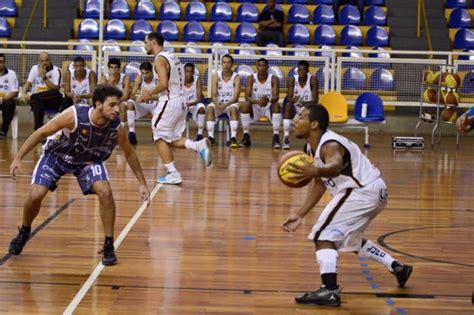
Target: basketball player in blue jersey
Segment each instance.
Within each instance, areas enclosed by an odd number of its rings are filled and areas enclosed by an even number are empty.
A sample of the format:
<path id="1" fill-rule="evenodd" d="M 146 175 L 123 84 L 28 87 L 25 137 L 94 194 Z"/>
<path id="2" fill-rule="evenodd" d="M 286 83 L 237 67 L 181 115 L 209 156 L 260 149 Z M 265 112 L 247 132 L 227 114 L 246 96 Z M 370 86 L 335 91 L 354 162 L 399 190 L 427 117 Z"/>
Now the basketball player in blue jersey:
<path id="1" fill-rule="evenodd" d="M 99 200 L 101 217 L 104 229 L 105 238 L 102 261 L 103 265 L 113 265 L 117 263 L 113 242 L 115 214 L 115 204 L 104 161 L 108 159 L 116 145 L 119 144 L 128 162 L 139 182 L 139 190 L 142 201 L 149 201 L 149 193 L 143 173 L 137 156 L 128 140 L 126 130 L 120 125 L 119 112 L 119 106 L 122 92 L 111 85 L 106 84 L 97 86 L 93 93 L 93 107 L 86 105 L 76 105 L 69 108 L 33 133 L 25 142 L 18 152 L 10 166 L 10 174 L 15 180 L 17 171 L 21 171 L 21 160 L 42 141 L 48 136 L 47 142 L 43 147 L 43 152 L 34 170 L 31 188 L 23 209 L 23 222 L 18 234 L 10 243 L 9 252 L 13 255 L 20 255 L 30 235 L 32 223 L 38 214 L 43 200 L 49 190 L 54 191 L 57 187 L 58 180 L 65 174 L 72 174 L 76 177 L 83 194 L 96 194 Z"/>
<path id="2" fill-rule="evenodd" d="M 370 223 L 386 206 L 388 197 L 387 188 L 378 169 L 362 153 L 358 146 L 346 138 L 327 129 L 329 122 L 329 115 L 326 109 L 320 105 L 305 105 L 295 119 L 295 137 L 307 140 L 307 154 L 314 158 L 314 164 L 306 164 L 299 166 L 295 164 L 290 164 L 297 180 L 305 180 L 313 177 L 313 182 L 305 201 L 296 213 L 290 215 L 282 224 L 282 228 L 288 232 L 295 231 L 301 224 L 303 219 L 319 201 L 325 192 L 329 190 L 333 198 L 325 207 L 308 237 L 316 246 L 316 261 L 319 265 L 323 285 L 320 290 L 309 292 L 295 298 L 297 303 L 330 306 L 341 306 L 340 289 L 337 283 L 338 255 L 339 251 L 355 252 L 362 257 L 374 260 L 379 263 L 384 265 L 397 279 L 399 286 L 403 287 L 410 276 L 412 271 L 412 266 L 405 265 L 397 261 L 371 241 L 363 238 L 363 232 Z"/>
<path id="3" fill-rule="evenodd" d="M 472 107 L 462 115 L 456 120 L 456 127 L 458 131 L 462 134 L 465 134 L 471 131 L 474 127 L 474 107 Z"/>

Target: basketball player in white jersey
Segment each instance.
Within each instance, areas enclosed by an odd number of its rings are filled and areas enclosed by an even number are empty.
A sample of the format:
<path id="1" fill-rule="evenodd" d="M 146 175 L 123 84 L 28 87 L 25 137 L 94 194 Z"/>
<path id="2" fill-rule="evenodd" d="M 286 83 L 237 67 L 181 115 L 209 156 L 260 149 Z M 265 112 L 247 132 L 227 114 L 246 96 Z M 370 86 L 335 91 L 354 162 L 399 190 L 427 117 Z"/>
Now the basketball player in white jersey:
<path id="1" fill-rule="evenodd" d="M 214 129 L 216 118 L 223 114 L 230 116 L 230 127 L 231 131 L 230 146 L 232 148 L 236 148 L 240 147 L 236 138 L 238 125 L 239 103 L 239 99 L 241 88 L 241 81 L 239 76 L 232 68 L 234 64 L 233 56 L 227 54 L 222 57 L 221 63 L 222 67 L 222 71 L 218 71 L 217 75 L 213 75 L 212 80 L 212 103 L 209 104 L 207 110 L 207 126 L 209 139 L 212 144 L 215 145 L 214 133 Z"/>
<path id="2" fill-rule="evenodd" d="M 268 73 L 268 61 L 264 58 L 260 58 L 256 64 L 257 72 L 247 78 L 246 85 L 246 94 L 245 96 L 246 102 L 242 103 L 240 108 L 242 125 L 244 134 L 240 144 L 242 146 L 250 146 L 251 142 L 249 132 L 250 123 L 258 121 L 262 116 L 266 116 L 272 121 L 273 129 L 273 135 L 272 144 L 273 148 L 281 148 L 279 134 L 279 130 L 282 120 L 281 107 L 278 102 L 279 98 L 279 82 L 278 77 Z"/>
<path id="3" fill-rule="evenodd" d="M 206 138 L 200 141 L 194 141 L 181 137 L 186 125 L 186 118 L 188 110 L 185 100 L 183 91 L 184 85 L 184 69 L 179 59 L 172 53 L 163 50 L 164 38 L 157 32 L 151 32 L 145 38 L 145 46 L 147 53 L 155 55 L 154 67 L 158 77 L 158 84 L 154 89 L 142 91 L 143 100 L 148 101 L 152 100 L 154 96 L 158 95 L 158 103 L 152 120 L 153 138 L 156 144 L 158 152 L 167 170 L 167 176 L 157 178 L 157 182 L 165 184 L 179 184 L 183 181 L 181 175 L 176 168 L 173 154 L 171 148 L 184 148 L 192 150 L 198 153 L 205 162 L 206 166 L 212 165 L 212 153 L 210 150 L 209 140 Z"/>
<path id="4" fill-rule="evenodd" d="M 202 84 L 201 80 L 199 76 L 195 76 L 195 65 L 192 63 L 186 63 L 184 67 L 185 74 L 184 91 L 187 107 L 188 105 L 188 111 L 192 116 L 198 127 L 196 141 L 199 141 L 203 139 L 203 133 L 205 118 L 205 106 L 202 102 L 203 97 L 202 90 Z"/>
<path id="5" fill-rule="evenodd" d="M 135 79 L 131 94 L 131 98 L 128 100 L 127 107 L 127 123 L 129 128 L 129 132 L 128 136 L 130 143 L 134 145 L 137 144 L 137 140 L 135 132 L 135 120 L 146 116 L 149 114 L 153 114 L 157 105 L 158 96 L 156 95 L 152 97 L 152 99 L 146 102 L 143 99 L 142 92 L 145 90 L 153 90 L 158 84 L 158 78 L 153 70 L 153 66 L 150 62 L 146 61 L 141 63 L 139 68 L 140 72 Z"/>
<path id="6" fill-rule="evenodd" d="M 108 73 L 104 73 L 100 80 L 100 84 L 104 84 L 106 83 L 116 87 L 123 92 L 123 96 L 120 100 L 120 118 L 122 122 L 122 126 L 125 123 L 126 119 L 127 102 L 130 97 L 130 77 L 125 74 L 120 72 L 121 66 L 120 59 L 115 58 L 111 58 L 108 62 Z"/>
<path id="7" fill-rule="evenodd" d="M 316 261 L 319 265 L 323 286 L 319 290 L 296 297 L 296 302 L 304 304 L 312 304 L 328 306 L 339 306 L 341 302 L 340 297 L 340 290 L 337 284 L 338 252 L 356 252 L 359 256 L 371 259 L 382 264 L 396 276 L 399 286 L 403 287 L 410 276 L 412 267 L 397 261 L 371 241 L 363 238 L 363 232 L 370 223 L 386 206 L 388 194 L 386 185 L 378 170 L 361 151 L 358 146 L 346 138 L 327 129 L 329 122 L 329 115 L 326 109 L 320 105 L 306 105 L 295 118 L 295 137 L 307 140 L 307 154 L 311 155 L 315 160 L 314 164 L 305 164 L 301 166 L 291 164 L 292 170 L 295 174 L 294 178 L 298 180 L 313 178 L 312 185 L 305 200 L 297 212 L 292 214 L 283 222 L 282 227 L 287 232 L 295 231 L 301 224 L 303 219 L 319 201 L 327 189 L 333 198 L 325 207 L 308 237 L 316 245 Z"/>
<path id="8" fill-rule="evenodd" d="M 283 122 L 284 130 L 284 138 L 283 149 L 290 149 L 290 144 L 289 138 L 291 123 L 293 118 L 306 104 L 317 103 L 319 99 L 319 90 L 317 78 L 309 73 L 309 63 L 305 60 L 301 60 L 298 64 L 297 73 L 294 77 L 290 77 L 288 82 L 287 101 L 288 102 L 285 109 Z"/>
<path id="9" fill-rule="evenodd" d="M 72 70 L 70 67 L 65 73 L 64 80 L 64 88 L 65 98 L 63 110 L 74 104 L 87 104 L 91 105 L 91 101 L 92 93 L 96 87 L 97 83 L 97 78 L 94 71 L 86 68 L 86 61 L 81 57 L 79 56 L 74 59 L 72 66 Z"/>

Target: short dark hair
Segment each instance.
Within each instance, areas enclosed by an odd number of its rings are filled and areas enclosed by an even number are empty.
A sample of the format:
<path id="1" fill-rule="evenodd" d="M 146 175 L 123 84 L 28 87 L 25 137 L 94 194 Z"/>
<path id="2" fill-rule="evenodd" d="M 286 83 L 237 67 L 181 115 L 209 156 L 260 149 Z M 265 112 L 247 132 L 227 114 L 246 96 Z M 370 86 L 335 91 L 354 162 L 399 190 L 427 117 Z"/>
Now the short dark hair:
<path id="1" fill-rule="evenodd" d="M 190 67 L 194 70 L 195 69 L 195 65 L 192 63 L 186 63 L 184 66 L 184 68 Z"/>
<path id="2" fill-rule="evenodd" d="M 106 100 L 107 97 L 114 96 L 118 97 L 119 99 L 122 98 L 123 94 L 119 89 L 109 84 L 99 84 L 95 89 L 93 93 L 92 100 L 93 98 L 93 104 L 94 108 L 96 106 L 96 102 L 98 101 L 102 103 Z"/>
<path id="3" fill-rule="evenodd" d="M 309 122 L 317 121 L 321 130 L 326 131 L 329 125 L 329 114 L 327 110 L 323 105 L 319 104 L 316 104 L 312 103 L 314 104 L 309 104 L 304 107 L 309 111 Z"/>
<path id="4" fill-rule="evenodd" d="M 152 71 L 153 67 L 153 66 L 149 61 L 145 61 L 141 63 L 139 69 L 141 70 Z"/>
<path id="5" fill-rule="evenodd" d="M 2 53 L 0 53 L 0 58 L 2 58 L 6 59 L 5 55 Z"/>
<path id="6" fill-rule="evenodd" d="M 120 59 L 116 58 L 112 58 L 110 59 L 109 59 L 108 63 L 108 67 L 110 67 L 112 65 L 118 65 L 120 69 L 121 65 L 121 63 Z"/>
<path id="7" fill-rule="evenodd" d="M 298 62 L 298 66 L 306 66 L 309 70 L 309 64 L 307 60 L 302 60 Z"/>
<path id="8" fill-rule="evenodd" d="M 257 60 L 257 64 L 259 62 L 265 62 L 266 66 L 267 65 L 269 64 L 267 59 L 263 58 L 261 58 Z"/>
<path id="9" fill-rule="evenodd" d="M 222 60 L 225 58 L 229 58 L 231 61 L 233 65 L 234 63 L 234 59 L 230 54 L 226 54 L 222 56 Z"/>
<path id="10" fill-rule="evenodd" d="M 74 60 L 73 62 L 75 63 L 78 62 L 84 62 L 85 64 L 85 61 L 83 57 L 79 56 L 77 56 Z"/>
<path id="11" fill-rule="evenodd" d="M 161 34 L 161 33 L 154 31 L 155 32 L 148 33 L 146 36 L 147 39 L 151 41 L 151 40 L 155 40 L 159 46 L 163 46 L 164 42 L 164 38 Z"/>

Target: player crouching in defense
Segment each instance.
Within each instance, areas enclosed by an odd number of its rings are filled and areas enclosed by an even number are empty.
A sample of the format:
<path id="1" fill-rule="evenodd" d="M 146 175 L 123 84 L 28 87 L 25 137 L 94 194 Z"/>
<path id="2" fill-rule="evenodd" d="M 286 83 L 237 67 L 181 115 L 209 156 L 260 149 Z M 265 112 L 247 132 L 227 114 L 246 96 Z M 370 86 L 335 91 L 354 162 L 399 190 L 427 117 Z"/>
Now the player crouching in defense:
<path id="1" fill-rule="evenodd" d="M 316 260 L 319 265 L 322 281 L 322 287 L 314 292 L 309 292 L 295 298 L 297 303 L 330 306 L 341 306 L 340 289 L 337 283 L 338 253 L 346 251 L 355 252 L 362 257 L 371 259 L 385 266 L 396 277 L 400 287 L 404 286 L 412 271 L 412 267 L 395 260 L 388 254 L 371 241 L 363 238 L 363 232 L 370 223 L 386 206 L 388 195 L 387 188 L 379 170 L 363 155 L 358 146 L 346 138 L 327 129 L 329 122 L 329 116 L 327 111 L 322 105 L 305 105 L 295 119 L 295 137 L 307 140 L 306 150 L 308 155 L 314 158 L 314 164 L 307 163 L 299 166 L 294 163 L 290 164 L 289 171 L 295 173 L 294 179 L 304 180 L 310 178 L 314 178 L 313 182 L 305 201 L 297 212 L 290 215 L 282 224 L 282 228 L 288 232 L 295 231 L 301 224 L 303 219 L 319 201 L 327 189 L 331 194 L 333 198 L 325 207 L 308 237 L 316 246 Z"/>

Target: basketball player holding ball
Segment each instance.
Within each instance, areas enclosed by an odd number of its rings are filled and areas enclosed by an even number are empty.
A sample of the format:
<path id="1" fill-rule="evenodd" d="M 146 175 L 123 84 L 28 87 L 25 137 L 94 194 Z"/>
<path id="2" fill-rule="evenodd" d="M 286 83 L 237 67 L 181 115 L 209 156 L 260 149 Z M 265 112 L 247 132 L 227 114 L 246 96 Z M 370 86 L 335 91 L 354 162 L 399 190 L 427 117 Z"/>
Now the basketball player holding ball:
<path id="1" fill-rule="evenodd" d="M 294 232 L 301 224 L 303 219 L 319 201 L 327 189 L 331 192 L 333 198 L 325 207 L 308 237 L 316 245 L 316 260 L 319 265 L 322 282 L 322 288 L 313 292 L 309 292 L 295 298 L 296 302 L 302 304 L 313 304 L 325 306 L 341 306 L 340 289 L 337 283 L 338 253 L 346 251 L 353 252 L 364 258 L 369 258 L 385 266 L 397 279 L 399 286 L 403 287 L 410 276 L 413 268 L 393 259 L 390 255 L 380 248 L 373 242 L 363 238 L 363 232 L 370 223 L 386 206 L 388 197 L 387 188 L 379 170 L 364 156 L 358 146 L 346 138 L 327 129 L 329 124 L 329 116 L 327 110 L 321 105 L 306 105 L 295 118 L 295 137 L 307 140 L 306 150 L 308 155 L 314 157 L 314 164 L 290 163 L 290 171 L 294 173 L 294 179 L 303 181 L 313 177 L 313 182 L 305 201 L 297 212 L 289 215 L 287 219 L 282 223 L 282 228 L 288 232 Z"/>

